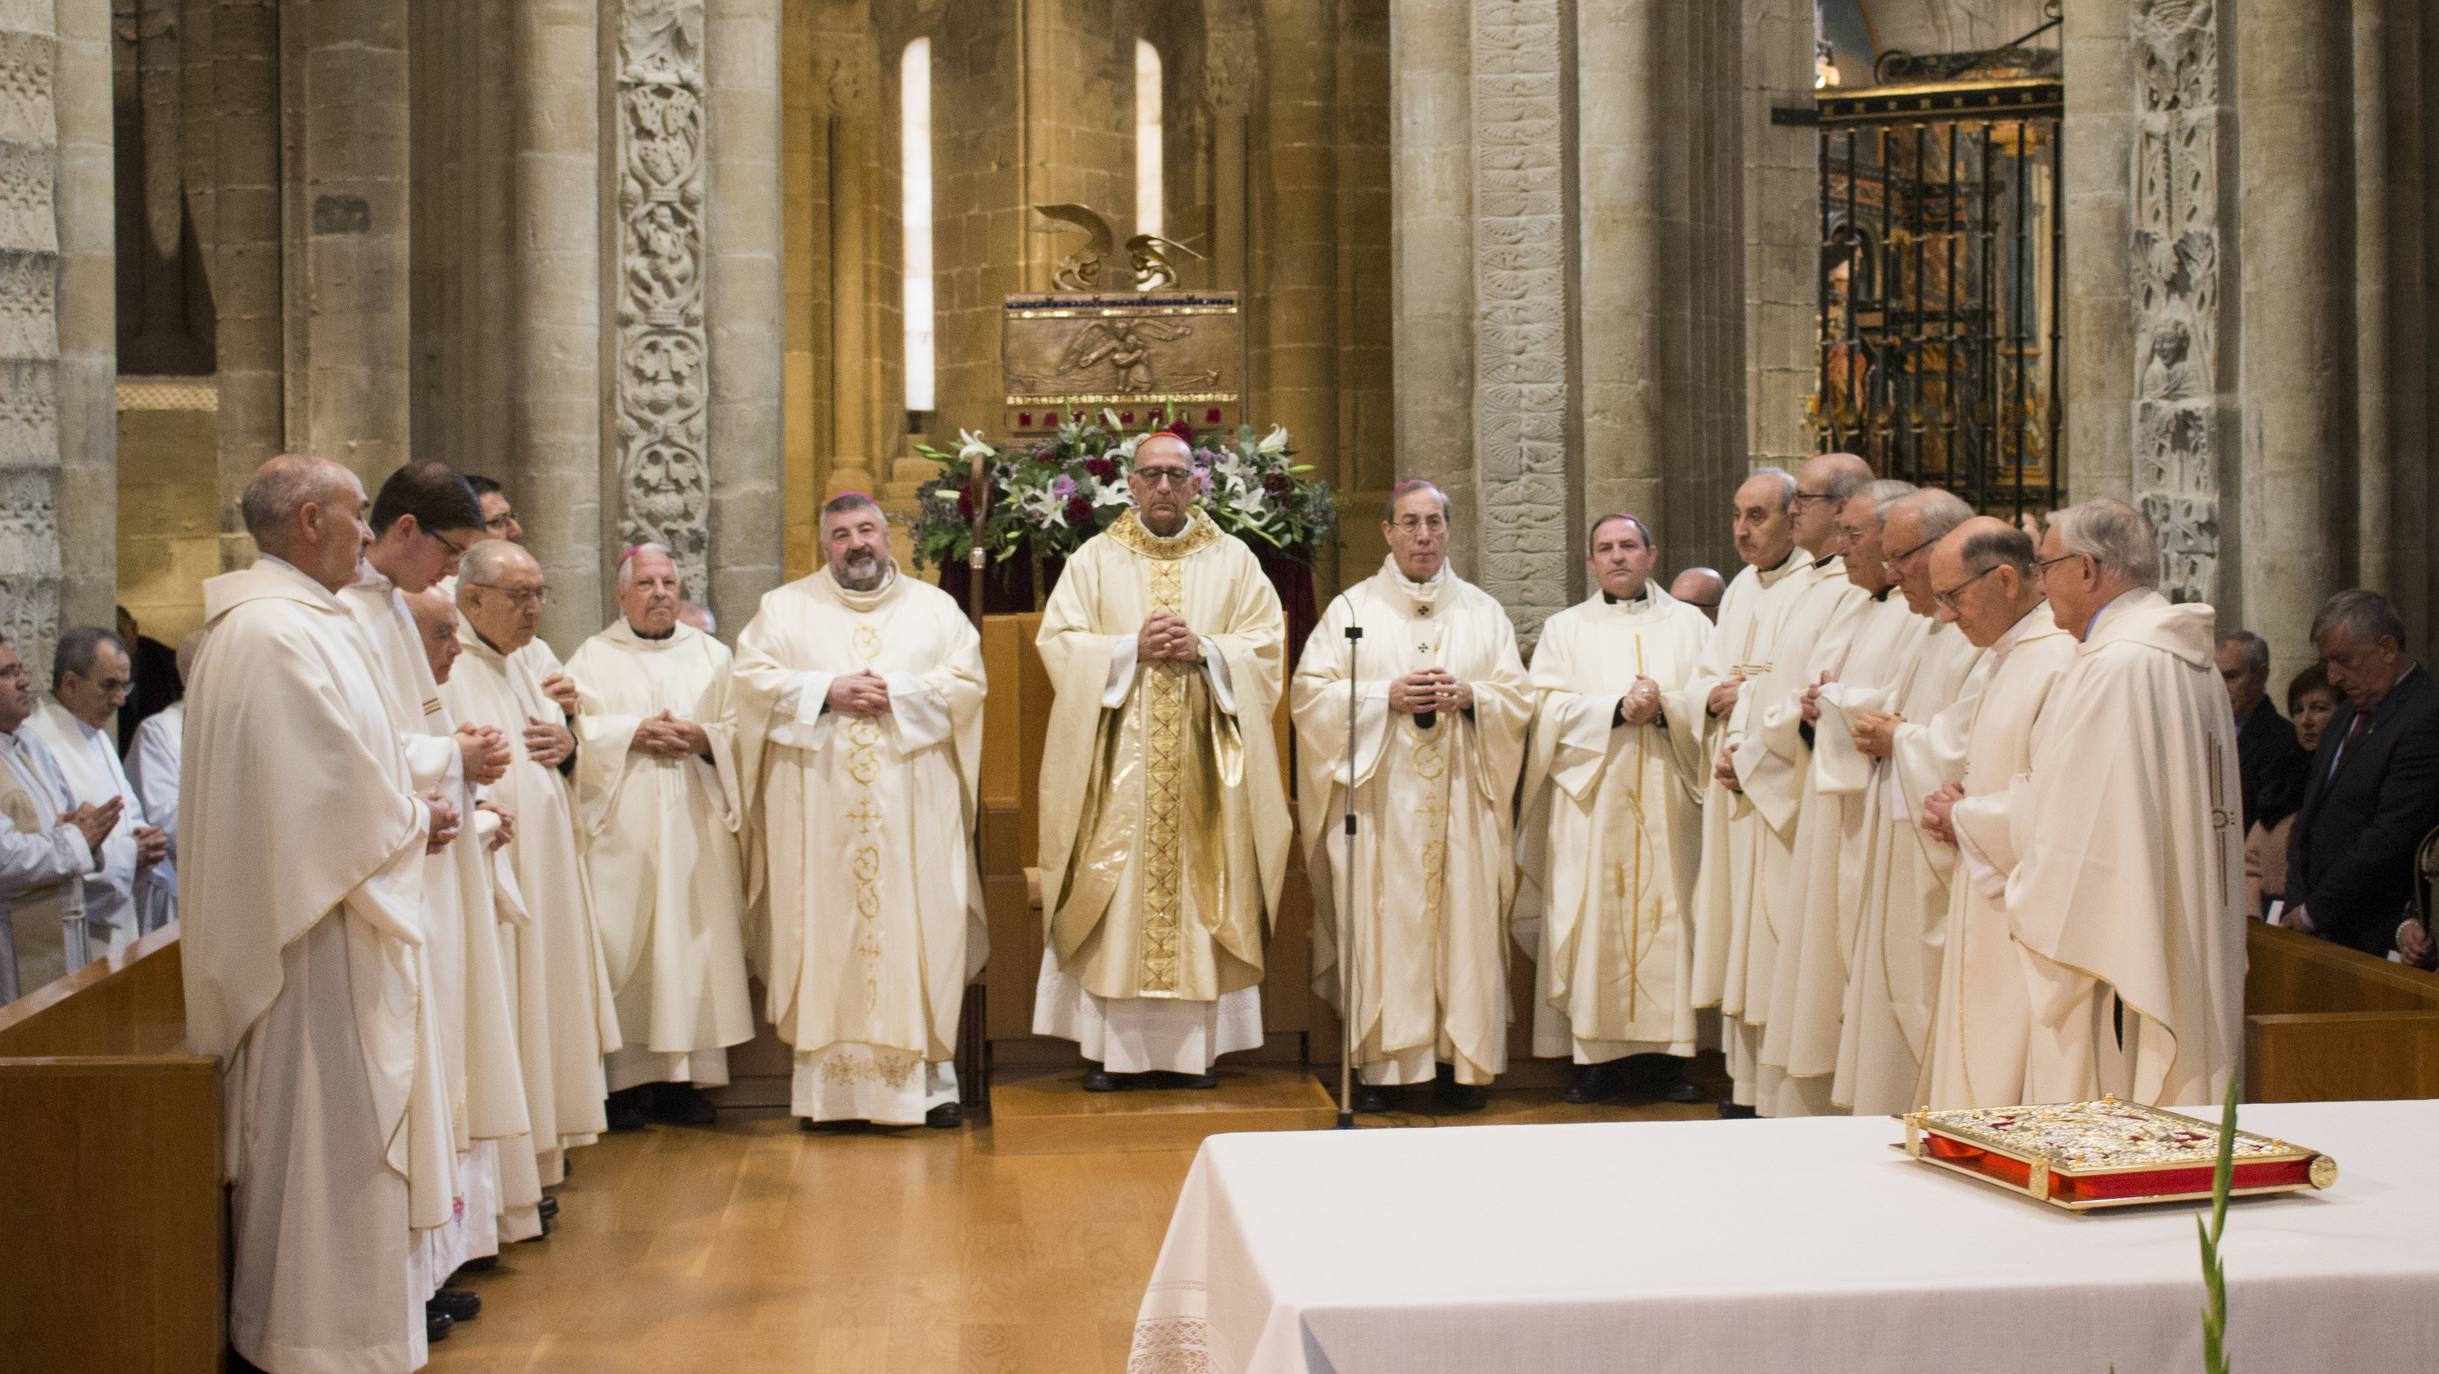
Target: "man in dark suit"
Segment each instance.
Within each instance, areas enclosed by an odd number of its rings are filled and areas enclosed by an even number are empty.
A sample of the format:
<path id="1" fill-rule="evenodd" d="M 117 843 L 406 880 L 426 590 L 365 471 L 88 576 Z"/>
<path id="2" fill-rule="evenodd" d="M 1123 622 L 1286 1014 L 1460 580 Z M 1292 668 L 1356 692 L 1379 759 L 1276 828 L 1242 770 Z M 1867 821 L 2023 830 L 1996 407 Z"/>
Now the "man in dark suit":
<path id="1" fill-rule="evenodd" d="M 2346 698 L 2322 734 L 2290 841 L 2286 910 L 2280 922 L 2371 954 L 2386 955 L 2413 896 L 2413 860 L 2418 843 L 2439 819 L 2439 688 L 2405 651 L 2403 625 L 2394 607 L 2379 593 L 2357 589 L 2333 595 L 2316 617 L 2311 632 L 2331 682 Z"/>
<path id="2" fill-rule="evenodd" d="M 2257 797 L 2263 785 L 2299 747 L 2295 728 L 2269 701 L 2265 690 L 2270 666 L 2269 646 L 2263 638 L 2247 630 L 2231 629 L 2218 635 L 2215 647 L 2216 665 L 2226 685 L 2237 727 L 2242 817 L 2247 834 L 2254 823 Z"/>

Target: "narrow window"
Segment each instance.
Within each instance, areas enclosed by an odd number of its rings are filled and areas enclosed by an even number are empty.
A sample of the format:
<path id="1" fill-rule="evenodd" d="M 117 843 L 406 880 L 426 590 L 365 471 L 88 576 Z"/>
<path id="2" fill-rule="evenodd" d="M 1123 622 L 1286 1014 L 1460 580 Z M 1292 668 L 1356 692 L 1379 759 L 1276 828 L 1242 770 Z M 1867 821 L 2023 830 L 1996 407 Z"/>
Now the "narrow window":
<path id="1" fill-rule="evenodd" d="M 906 45 L 901 68 L 902 136 L 903 313 L 904 317 L 906 408 L 912 412 L 930 412 L 935 403 L 935 344 L 930 74 L 928 37 L 916 37 Z"/>
<path id="2" fill-rule="evenodd" d="M 1136 127 L 1135 164 L 1136 178 L 1135 233 L 1158 235 L 1163 233 L 1162 69 L 1160 55 L 1150 42 L 1139 39 L 1135 46 L 1135 107 Z"/>

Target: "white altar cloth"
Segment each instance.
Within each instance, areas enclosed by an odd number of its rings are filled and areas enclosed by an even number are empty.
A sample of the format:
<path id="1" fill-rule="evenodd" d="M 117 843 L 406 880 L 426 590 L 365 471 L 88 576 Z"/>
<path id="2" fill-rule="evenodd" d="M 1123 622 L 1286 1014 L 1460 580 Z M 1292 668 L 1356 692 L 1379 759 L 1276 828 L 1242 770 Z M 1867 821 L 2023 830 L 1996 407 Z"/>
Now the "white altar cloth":
<path id="1" fill-rule="evenodd" d="M 1911 1160 L 1888 1147 L 1904 1133 L 1891 1117 L 1228 1134 L 1206 1140 L 1185 1184 L 1140 1311 L 1130 1372 L 1206 1370 L 1290 1374 L 1431 1374 L 1435 1371 L 1746 1371 L 2103 1374 L 2200 1370 L 2202 1286 L 2192 1204 L 2075 1215 Z M 2239 1125 L 2334 1155 L 2341 1175 L 2329 1192 L 2237 1200 L 2222 1249 L 2230 1287 L 2230 1352 L 2238 1369 L 2336 1374 L 2439 1369 L 2439 1101 L 2246 1105 Z"/>

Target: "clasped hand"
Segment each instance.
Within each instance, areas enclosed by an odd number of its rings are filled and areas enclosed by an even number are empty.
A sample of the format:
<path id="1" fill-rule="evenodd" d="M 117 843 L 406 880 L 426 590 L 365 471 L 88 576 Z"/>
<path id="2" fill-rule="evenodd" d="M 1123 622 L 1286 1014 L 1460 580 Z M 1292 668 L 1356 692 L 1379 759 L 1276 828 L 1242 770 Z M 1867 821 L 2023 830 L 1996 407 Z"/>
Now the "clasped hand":
<path id="1" fill-rule="evenodd" d="M 1714 718 L 1724 717 L 1732 712 L 1739 698 L 1744 678 L 1739 675 L 1723 679 L 1710 690 L 1706 702 L 1706 713 Z"/>
<path id="2" fill-rule="evenodd" d="M 1444 669 L 1431 668 L 1393 680 L 1388 689 L 1389 706 L 1394 711 L 1411 715 L 1432 712 L 1461 711 L 1475 704 L 1471 685 L 1458 680 Z"/>
<path id="3" fill-rule="evenodd" d="M 1647 725 L 1661 715 L 1661 702 L 1657 682 L 1647 676 L 1638 676 L 1633 686 L 1619 699 L 1618 710 L 1624 723 L 1631 726 Z"/>
<path id="4" fill-rule="evenodd" d="M 1922 816 L 1922 825 L 1925 832 L 1935 838 L 1952 846 L 1956 844 L 1952 816 L 1954 806 L 1965 794 L 1961 784 L 1951 782 L 1944 785 L 1926 798 Z"/>
<path id="5" fill-rule="evenodd" d="M 1892 753 L 1895 730 L 1905 721 L 1902 716 L 1894 713 L 1878 711 L 1869 711 L 1859 714 L 1850 728 L 1850 735 L 1858 751 L 1873 758 L 1887 758 Z"/>
<path id="6" fill-rule="evenodd" d="M 862 669 L 854 673 L 834 676 L 825 698 L 830 709 L 845 715 L 866 718 L 875 718 L 889 713 L 892 709 L 890 693 L 884 678 L 870 669 Z"/>
<path id="7" fill-rule="evenodd" d="M 1739 746 L 1735 743 L 1729 743 L 1723 747 L 1717 756 L 1714 768 L 1714 778 L 1729 792 L 1737 794 L 1742 793 L 1741 780 L 1734 767 L 1733 755 Z"/>
<path id="8" fill-rule="evenodd" d="M 630 747 L 631 751 L 659 759 L 674 760 L 689 758 L 708 753 L 711 747 L 708 733 L 699 724 L 677 718 L 667 709 L 644 720 L 637 727 Z"/>
<path id="9" fill-rule="evenodd" d="M 514 837 L 515 823 L 513 814 L 488 800 L 476 803 L 478 810 L 491 813 L 499 818 L 498 827 L 487 841 L 486 852 L 495 852 L 512 841 Z"/>
<path id="10" fill-rule="evenodd" d="M 1833 673 L 1824 670 L 1819 681 L 1807 688 L 1801 700 L 1800 711 L 1801 721 L 1808 726 L 1818 726 L 1820 712 L 1820 695 L 1823 687 L 1836 679 Z"/>
<path id="11" fill-rule="evenodd" d="M 500 731 L 493 727 L 462 724 L 456 730 L 467 780 L 477 785 L 488 785 L 503 777 L 513 757 L 510 748 Z"/>
<path id="12" fill-rule="evenodd" d="M 523 741 L 530 760 L 545 768 L 556 769 L 574 752 L 575 741 L 571 731 L 562 724 L 542 722 L 529 716 L 523 732 Z"/>
<path id="13" fill-rule="evenodd" d="M 81 803 L 59 816 L 60 824 L 75 828 L 84 840 L 89 852 L 97 855 L 102 845 L 118 824 L 123 811 L 123 798 L 114 797 L 99 806 L 88 803 Z"/>
<path id="14" fill-rule="evenodd" d="M 1204 654 L 1198 637 L 1183 618 L 1171 612 L 1157 611 L 1145 620 L 1138 636 L 1138 659 L 1199 662 Z"/>
<path id="15" fill-rule="evenodd" d="M 455 805 L 441 789 L 435 788 L 419 794 L 427 807 L 430 825 L 427 842 L 427 852 L 438 852 L 455 839 L 460 830 L 460 815 Z"/>

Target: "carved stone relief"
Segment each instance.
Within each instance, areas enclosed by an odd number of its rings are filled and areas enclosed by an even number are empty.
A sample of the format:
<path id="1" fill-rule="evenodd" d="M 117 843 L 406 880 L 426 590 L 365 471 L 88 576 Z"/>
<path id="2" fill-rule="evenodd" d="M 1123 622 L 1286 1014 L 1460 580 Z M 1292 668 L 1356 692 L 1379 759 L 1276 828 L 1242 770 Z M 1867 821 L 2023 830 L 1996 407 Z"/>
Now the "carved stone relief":
<path id="1" fill-rule="evenodd" d="M 2132 493 L 2159 530 L 2163 565 L 2162 591 L 2179 601 L 2215 596 L 2219 543 L 2216 395 L 2220 297 L 2218 125 L 2221 113 L 2219 45 L 2215 0 L 2137 0 L 2131 10 L 2137 99 L 2130 264 L 2136 333 Z"/>
<path id="2" fill-rule="evenodd" d="M 1524 643 L 1536 640 L 1543 619 L 1567 605 L 1572 542 L 1568 528 L 1568 300 L 1562 69 L 1564 24 L 1559 0 L 1518 0 L 1475 9 L 1473 34 L 1476 431 L 1476 470 L 1482 567 L 1466 571 L 1507 608 Z"/>
<path id="3" fill-rule="evenodd" d="M 46 680 L 60 617 L 61 567 L 58 507 L 60 460 L 56 192 L 57 137 L 53 106 L 56 43 L 47 6 L 0 8 L 0 631 L 37 680 Z"/>
<path id="4" fill-rule="evenodd" d="M 672 549 L 686 596 L 700 598 L 708 592 L 707 335 L 702 281 L 707 252 L 705 223 L 704 17 L 702 0 L 626 0 L 619 24 L 618 109 L 619 214 L 621 220 L 617 429 L 620 442 L 621 542 L 657 542 Z"/>

